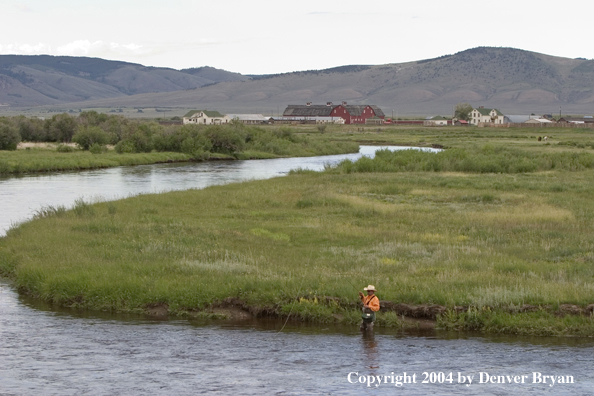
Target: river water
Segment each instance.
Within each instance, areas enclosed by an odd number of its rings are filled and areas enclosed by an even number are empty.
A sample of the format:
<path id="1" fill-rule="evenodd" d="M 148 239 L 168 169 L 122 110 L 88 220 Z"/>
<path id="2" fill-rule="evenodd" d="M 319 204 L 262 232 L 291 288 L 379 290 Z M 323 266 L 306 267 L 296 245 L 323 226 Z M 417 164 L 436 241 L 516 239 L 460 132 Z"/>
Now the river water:
<path id="1" fill-rule="evenodd" d="M 382 395 L 395 394 L 418 395 L 436 394 L 441 395 L 590 395 L 594 393 L 594 340 L 573 338 L 488 337 L 470 334 L 454 334 L 430 330 L 412 333 L 376 328 L 374 335 L 359 334 L 357 327 L 312 326 L 280 321 L 249 320 L 240 322 L 171 320 L 161 321 L 140 316 L 121 316 L 61 310 L 18 295 L 8 282 L 0 281 L 0 395 L 184 395 L 203 394 L 236 395 Z M 5 228 L 25 220 L 44 205 L 72 205 L 76 199 L 113 199 L 130 195 L 178 189 L 202 188 L 208 185 L 279 176 L 294 168 L 322 169 L 324 164 L 341 160 L 344 156 L 312 158 L 196 164 L 168 164 L 40 176 L 0 179 L 0 224 Z"/>

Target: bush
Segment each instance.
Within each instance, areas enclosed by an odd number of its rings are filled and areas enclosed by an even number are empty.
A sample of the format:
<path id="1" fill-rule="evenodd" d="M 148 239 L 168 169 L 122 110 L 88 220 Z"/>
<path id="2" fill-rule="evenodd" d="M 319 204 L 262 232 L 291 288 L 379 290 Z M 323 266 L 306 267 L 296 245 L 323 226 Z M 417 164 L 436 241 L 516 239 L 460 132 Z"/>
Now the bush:
<path id="1" fill-rule="evenodd" d="M 44 127 L 48 140 L 52 141 L 61 142 L 70 142 L 76 131 L 77 127 L 77 123 L 75 118 L 65 113 L 61 113 L 53 116 L 52 118 L 45 121 Z"/>
<path id="2" fill-rule="evenodd" d="M 206 136 L 209 138 L 212 145 L 212 151 L 217 153 L 230 154 L 243 150 L 245 146 L 245 133 L 237 128 L 227 128 L 218 125 L 216 126 L 208 127 L 206 130 Z"/>
<path id="3" fill-rule="evenodd" d="M 107 152 L 107 147 L 98 143 L 94 143 L 90 146 L 89 151 L 93 154 L 100 154 L 106 152 Z"/>
<path id="4" fill-rule="evenodd" d="M 56 147 L 56 151 L 59 152 L 73 152 L 74 150 L 74 148 L 68 145 L 60 144 Z"/>
<path id="5" fill-rule="evenodd" d="M 78 146 L 84 150 L 89 150 L 91 146 L 96 144 L 100 146 L 107 144 L 111 140 L 108 134 L 100 128 L 95 126 L 82 127 L 83 128 L 73 136 L 72 141 L 76 143 Z"/>
<path id="6" fill-rule="evenodd" d="M 44 122 L 37 118 L 28 118 L 22 115 L 15 118 L 16 125 L 19 131 L 22 141 L 43 142 L 48 141 L 48 137 L 45 131 L 44 126 Z"/>
<path id="7" fill-rule="evenodd" d="M 5 118 L 0 118 L 0 150 L 16 150 L 19 142 L 21 141 L 21 137 L 17 128 L 12 122 Z"/>
<path id="8" fill-rule="evenodd" d="M 99 113 L 96 111 L 93 110 L 89 111 L 84 111 L 79 114 L 78 120 L 81 125 L 90 126 L 98 126 L 108 120 L 109 116 L 103 113 Z"/>
<path id="9" fill-rule="evenodd" d="M 115 150 L 116 152 L 121 154 L 128 153 L 134 153 L 135 151 L 134 143 L 128 140 L 122 140 L 115 145 Z"/>

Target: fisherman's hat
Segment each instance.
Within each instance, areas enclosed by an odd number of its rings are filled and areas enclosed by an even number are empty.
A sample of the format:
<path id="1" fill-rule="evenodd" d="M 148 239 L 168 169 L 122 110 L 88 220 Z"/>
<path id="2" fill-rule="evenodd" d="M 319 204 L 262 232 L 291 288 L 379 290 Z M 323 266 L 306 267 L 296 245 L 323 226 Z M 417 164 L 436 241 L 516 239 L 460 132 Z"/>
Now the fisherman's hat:
<path id="1" fill-rule="evenodd" d="M 373 291 L 375 292 L 376 290 L 374 286 L 370 284 L 371 285 L 369 285 L 363 289 L 366 291 Z"/>

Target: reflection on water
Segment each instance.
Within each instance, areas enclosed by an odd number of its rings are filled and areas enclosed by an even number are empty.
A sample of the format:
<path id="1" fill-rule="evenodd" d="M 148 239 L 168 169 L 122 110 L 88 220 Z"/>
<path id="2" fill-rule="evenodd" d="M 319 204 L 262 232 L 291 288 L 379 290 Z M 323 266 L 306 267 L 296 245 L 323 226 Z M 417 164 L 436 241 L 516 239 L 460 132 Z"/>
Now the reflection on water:
<path id="1" fill-rule="evenodd" d="M 369 369 L 377 369 L 380 367 L 379 364 L 380 359 L 379 358 L 378 345 L 375 339 L 375 333 L 372 331 L 362 331 L 362 355 L 365 359 L 366 365 Z"/>

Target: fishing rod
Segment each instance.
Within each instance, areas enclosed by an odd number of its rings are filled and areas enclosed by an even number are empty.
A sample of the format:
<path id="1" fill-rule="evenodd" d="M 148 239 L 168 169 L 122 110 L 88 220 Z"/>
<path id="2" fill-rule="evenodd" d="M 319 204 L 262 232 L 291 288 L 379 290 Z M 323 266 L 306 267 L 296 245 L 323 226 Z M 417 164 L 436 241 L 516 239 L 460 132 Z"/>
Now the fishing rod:
<path id="1" fill-rule="evenodd" d="M 347 278 L 345 278 L 350 285 L 357 291 L 359 292 L 360 290 L 356 287 L 355 287 L 351 281 Z"/>

